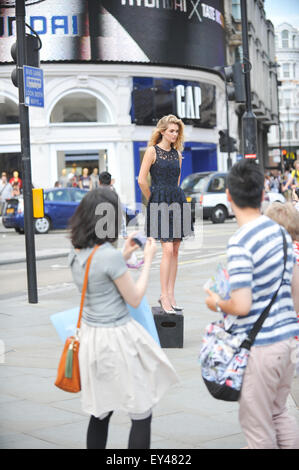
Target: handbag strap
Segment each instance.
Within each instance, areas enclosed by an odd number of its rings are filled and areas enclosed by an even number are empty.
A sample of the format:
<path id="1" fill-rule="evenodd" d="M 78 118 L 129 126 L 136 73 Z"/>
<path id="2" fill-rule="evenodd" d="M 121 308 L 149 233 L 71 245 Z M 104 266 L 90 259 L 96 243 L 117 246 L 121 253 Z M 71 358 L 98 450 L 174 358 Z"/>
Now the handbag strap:
<path id="1" fill-rule="evenodd" d="M 83 311 L 83 307 L 87 288 L 88 278 L 89 270 L 92 258 L 96 251 L 100 246 L 101 245 L 96 245 L 92 251 L 92 252 L 88 258 L 86 267 L 83 285 L 81 296 L 81 299 L 79 316 L 77 324 L 77 330 L 80 328 L 82 315 Z"/>
<path id="2" fill-rule="evenodd" d="M 286 267 L 287 255 L 287 244 L 285 235 L 283 230 L 281 229 L 282 236 L 283 238 L 284 260 L 284 268 L 281 280 L 281 282 L 277 290 L 273 296 L 270 303 L 265 309 L 258 319 L 255 323 L 246 340 L 245 339 L 240 347 L 245 348 L 249 350 L 253 344 L 257 335 L 261 328 L 266 318 L 267 317 L 272 306 L 275 301 L 281 286 L 283 282 L 283 279 Z"/>

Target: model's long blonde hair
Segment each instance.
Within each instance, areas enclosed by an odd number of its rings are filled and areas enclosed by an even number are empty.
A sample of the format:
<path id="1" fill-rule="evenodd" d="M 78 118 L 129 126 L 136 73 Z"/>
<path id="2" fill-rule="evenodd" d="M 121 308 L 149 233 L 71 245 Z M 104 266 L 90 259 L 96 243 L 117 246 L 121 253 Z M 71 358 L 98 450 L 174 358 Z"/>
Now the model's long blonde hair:
<path id="1" fill-rule="evenodd" d="M 173 146 L 176 150 L 181 151 L 183 150 L 184 136 L 184 124 L 181 119 L 178 118 L 174 115 L 170 114 L 163 117 L 159 120 L 156 127 L 153 132 L 148 144 L 149 147 L 156 145 L 162 140 L 162 132 L 166 130 L 170 124 L 174 124 L 178 125 L 179 129 L 178 137 L 176 141 Z"/>

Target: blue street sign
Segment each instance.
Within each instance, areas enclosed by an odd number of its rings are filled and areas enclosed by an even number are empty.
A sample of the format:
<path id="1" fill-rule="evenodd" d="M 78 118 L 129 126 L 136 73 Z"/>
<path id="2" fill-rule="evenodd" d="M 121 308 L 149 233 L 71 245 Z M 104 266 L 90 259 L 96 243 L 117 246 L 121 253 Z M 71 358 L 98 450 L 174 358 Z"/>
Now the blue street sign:
<path id="1" fill-rule="evenodd" d="M 44 91 L 43 70 L 39 68 L 23 65 L 24 75 L 24 101 L 26 106 L 44 107 Z"/>

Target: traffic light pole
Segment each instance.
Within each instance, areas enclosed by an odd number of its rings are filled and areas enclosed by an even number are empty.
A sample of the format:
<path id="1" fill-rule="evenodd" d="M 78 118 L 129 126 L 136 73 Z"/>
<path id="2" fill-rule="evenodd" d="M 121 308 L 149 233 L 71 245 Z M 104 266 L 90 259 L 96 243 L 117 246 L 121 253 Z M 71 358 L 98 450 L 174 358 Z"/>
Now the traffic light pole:
<path id="1" fill-rule="evenodd" d="M 230 136 L 229 117 L 229 103 L 228 96 L 227 81 L 225 77 L 225 84 L 226 104 L 226 110 L 227 130 L 227 169 L 230 170 L 232 166 L 232 160 L 230 154 Z"/>
<path id="2" fill-rule="evenodd" d="M 31 175 L 30 137 L 29 120 L 29 111 L 24 102 L 24 89 L 23 66 L 25 62 L 25 0 L 16 0 L 16 24 L 17 46 L 17 71 L 19 95 L 19 114 L 21 141 L 21 148 L 23 177 L 24 217 L 25 242 L 26 248 L 27 277 L 28 291 L 28 299 L 29 303 L 38 303 L 37 288 L 36 263 L 33 218 L 32 184 Z"/>
<path id="3" fill-rule="evenodd" d="M 241 10 L 242 32 L 243 57 L 245 80 L 245 89 L 246 95 L 245 112 L 242 118 L 244 157 L 251 158 L 256 158 L 257 154 L 257 122 L 256 117 L 252 109 L 251 92 L 250 72 L 251 66 L 249 58 L 248 33 L 247 14 L 247 0 L 241 0 Z"/>

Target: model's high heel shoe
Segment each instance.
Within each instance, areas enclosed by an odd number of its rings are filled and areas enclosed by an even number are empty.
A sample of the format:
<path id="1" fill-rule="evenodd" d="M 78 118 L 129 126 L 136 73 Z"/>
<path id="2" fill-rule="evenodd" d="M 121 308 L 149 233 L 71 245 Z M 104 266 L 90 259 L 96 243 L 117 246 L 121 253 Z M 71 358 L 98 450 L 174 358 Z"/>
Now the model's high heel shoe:
<path id="1" fill-rule="evenodd" d="M 176 314 L 176 311 L 174 309 L 170 310 L 165 310 L 162 304 L 162 303 L 161 299 L 158 299 L 158 301 L 164 314 Z"/>
<path id="2" fill-rule="evenodd" d="M 184 310 L 184 308 L 176 305 L 171 305 L 172 309 L 178 312 L 180 312 Z"/>

